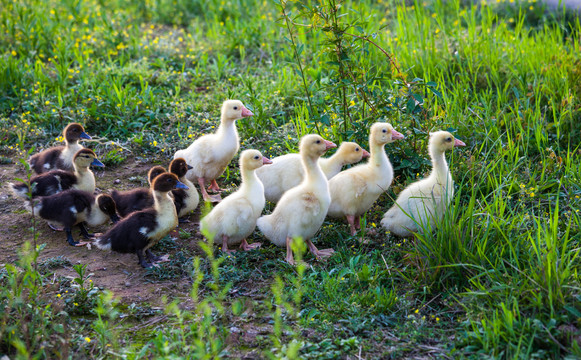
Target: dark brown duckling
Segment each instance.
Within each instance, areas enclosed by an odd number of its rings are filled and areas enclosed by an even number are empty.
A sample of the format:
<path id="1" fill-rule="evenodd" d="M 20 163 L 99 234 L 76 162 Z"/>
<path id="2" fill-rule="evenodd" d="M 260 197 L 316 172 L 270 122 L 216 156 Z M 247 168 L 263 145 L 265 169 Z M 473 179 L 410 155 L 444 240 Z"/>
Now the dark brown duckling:
<path id="1" fill-rule="evenodd" d="M 185 159 L 181 158 L 176 158 L 170 163 L 169 172 L 174 174 L 178 177 L 179 181 L 185 184 L 189 188 L 188 190 L 180 189 L 176 189 L 171 192 L 174 199 L 174 202 L 180 223 L 184 223 L 190 221 L 184 218 L 186 216 L 192 211 L 196 209 L 199 203 L 199 195 L 197 190 L 193 183 L 192 183 L 186 178 L 186 174 L 192 167 L 186 163 Z"/>
<path id="2" fill-rule="evenodd" d="M 90 149 L 85 148 L 78 151 L 74 157 L 74 172 L 62 170 L 55 170 L 38 175 L 31 179 L 32 197 L 44 196 L 48 196 L 70 189 L 75 189 L 84 191 L 93 194 L 96 186 L 94 174 L 89 168 L 91 165 L 95 166 L 104 167 L 103 163 L 98 160 L 96 154 Z M 24 183 L 11 183 L 10 185 L 15 195 L 28 200 L 28 185 Z"/>
<path id="3" fill-rule="evenodd" d="M 111 194 L 117 205 L 118 212 L 122 218 L 126 217 L 132 213 L 138 211 L 154 206 L 154 199 L 150 188 L 137 188 L 126 191 L 119 191 L 113 190 Z M 148 183 L 151 185 L 154 179 L 159 175 L 166 172 L 166 169 L 161 166 L 153 166 L 148 173 Z"/>
<path id="4" fill-rule="evenodd" d="M 73 162 L 75 154 L 84 147 L 77 142 L 81 139 L 85 139 L 90 140 L 91 138 L 85 131 L 82 125 L 77 123 L 70 123 L 63 131 L 63 137 L 65 140 L 65 146 L 60 146 L 52 147 L 32 156 L 29 160 L 29 163 L 32 168 L 38 175 L 49 171 L 58 169 L 68 171 L 73 171 Z"/>
<path id="5" fill-rule="evenodd" d="M 140 265 L 145 268 L 150 267 L 162 258 L 154 256 L 149 249 L 178 225 L 177 213 L 173 201 L 168 195 L 171 190 L 177 188 L 187 189 L 187 186 L 180 182 L 175 174 L 163 173 L 155 178 L 151 186 L 154 197 L 154 207 L 133 213 L 111 228 L 96 241 L 96 246 L 103 250 L 111 250 L 122 253 L 137 253 Z"/>
<path id="6" fill-rule="evenodd" d="M 112 197 L 106 194 L 102 194 L 95 196 L 84 191 L 71 189 L 52 195 L 32 200 L 34 206 L 33 210 L 29 200 L 26 206 L 29 211 L 34 210 L 34 215 L 44 219 L 52 223 L 57 223 L 64 227 L 67 237 L 67 242 L 73 246 L 81 246 L 86 244 L 74 241 L 72 234 L 72 229 L 76 224 L 80 229 L 82 235 L 86 238 L 93 237 L 88 232 L 85 226 L 85 222 L 90 226 L 95 226 L 103 224 L 110 220 L 116 223 L 119 219 L 116 212 L 115 202 Z"/>

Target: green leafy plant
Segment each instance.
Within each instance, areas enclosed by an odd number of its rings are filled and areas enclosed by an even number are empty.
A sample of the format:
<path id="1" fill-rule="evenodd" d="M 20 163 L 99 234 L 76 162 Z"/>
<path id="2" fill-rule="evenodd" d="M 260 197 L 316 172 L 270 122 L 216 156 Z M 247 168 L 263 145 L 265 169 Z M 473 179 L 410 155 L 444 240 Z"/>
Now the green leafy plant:
<path id="1" fill-rule="evenodd" d="M 71 295 L 66 297 L 65 300 L 66 307 L 68 312 L 75 315 L 90 314 L 97 303 L 98 296 L 100 289 L 94 286 L 92 279 L 90 279 L 91 275 L 87 273 L 87 264 L 76 264 L 72 266 L 77 275 L 71 282 L 71 289 L 73 290 Z"/>
<path id="2" fill-rule="evenodd" d="M 35 265 L 42 247 L 34 248 L 27 241 L 22 249 L 19 262 L 15 265 L 7 264 L 0 274 L 0 323 L 0 348 L 3 354 L 10 354 L 19 358 L 42 357 L 61 357 L 67 355 L 70 347 L 67 343 L 67 325 L 63 314 L 59 311 L 60 306 L 49 298 L 50 285 L 44 282 L 44 277 L 37 270 Z"/>
<path id="3" fill-rule="evenodd" d="M 101 161 L 107 166 L 117 166 L 122 163 L 126 160 L 126 158 L 123 153 L 123 150 L 119 148 L 115 148 L 105 153 L 105 155 L 101 157 Z"/>

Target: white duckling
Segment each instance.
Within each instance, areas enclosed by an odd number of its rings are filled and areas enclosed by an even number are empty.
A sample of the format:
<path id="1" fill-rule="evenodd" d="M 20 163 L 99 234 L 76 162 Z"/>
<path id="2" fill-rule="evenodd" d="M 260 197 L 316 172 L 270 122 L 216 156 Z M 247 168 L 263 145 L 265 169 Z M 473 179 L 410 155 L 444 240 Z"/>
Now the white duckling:
<path id="1" fill-rule="evenodd" d="M 369 143 L 371 155 L 367 163 L 353 167 L 338 174 L 329 181 L 329 185 L 332 201 L 327 215 L 337 218 L 346 217 L 351 229 L 351 235 L 355 235 L 360 222 L 360 216 L 364 214 L 391 184 L 394 176 L 393 169 L 384 149 L 384 145 L 405 137 L 395 130 L 390 124 L 377 122 L 370 128 Z"/>
<path id="2" fill-rule="evenodd" d="M 248 244 L 246 239 L 255 229 L 257 220 L 260 216 L 265 204 L 264 187 L 254 171 L 266 164 L 271 164 L 271 161 L 256 150 L 246 150 L 241 153 L 240 160 L 240 171 L 242 179 L 242 183 L 239 189 L 214 207 L 200 222 L 200 229 L 213 236 L 214 243 L 222 243 L 222 251 L 230 252 L 227 246 L 240 243 L 240 248 L 246 251 L 259 247 L 261 243 Z"/>
<path id="3" fill-rule="evenodd" d="M 328 185 L 328 181 L 318 162 L 319 157 L 331 148 L 336 147 L 334 143 L 325 140 L 318 135 L 305 135 L 299 145 L 301 158 L 305 172 L 305 177 L 300 184 L 284 193 L 274 210 L 270 215 L 263 216 L 258 219 L 257 225 L 266 237 L 276 245 L 281 247 L 286 245 L 287 252 L 286 261 L 295 265 L 292 249 L 293 238 L 300 237 L 305 240 L 310 251 L 319 259 L 331 256 L 335 250 L 331 249 L 318 250 L 310 239 L 316 234 L 325 219 L 331 200 Z"/>
<path id="4" fill-rule="evenodd" d="M 284 192 L 300 184 L 304 177 L 304 171 L 299 154 L 288 154 L 272 159 L 272 165 L 267 167 L 262 167 L 256 171 L 257 175 L 262 182 L 265 188 L 265 199 L 271 202 L 278 202 Z M 339 173 L 344 165 L 352 164 L 356 163 L 369 156 L 369 153 L 359 145 L 353 142 L 343 142 L 332 156 L 319 159 L 319 164 L 327 179 L 330 179 Z"/>
<path id="5" fill-rule="evenodd" d="M 217 202 L 222 199 L 219 194 L 211 196 L 207 193 L 205 186 L 206 181 L 211 181 L 211 186 L 207 189 L 217 191 L 221 191 L 216 180 L 224 171 L 239 149 L 239 139 L 235 121 L 244 117 L 248 117 L 254 114 L 245 107 L 241 101 L 237 100 L 228 100 L 223 103 L 221 111 L 221 121 L 217 131 L 213 134 L 207 134 L 197 139 L 186 149 L 177 151 L 173 159 L 181 157 L 193 168 L 187 172 L 186 177 L 192 181 L 198 181 L 204 200 L 209 201 Z"/>
<path id="6" fill-rule="evenodd" d="M 429 152 L 431 157 L 433 169 L 429 177 L 411 184 L 398 195 L 396 202 L 385 214 L 381 222 L 384 228 L 398 236 L 405 237 L 412 236 L 414 232 L 421 232 L 424 227 L 434 228 L 441 220 L 452 199 L 454 191 L 453 182 L 444 154 L 447 151 L 459 146 L 465 146 L 465 143 L 457 139 L 451 134 L 445 131 L 431 133 L 429 143 Z"/>

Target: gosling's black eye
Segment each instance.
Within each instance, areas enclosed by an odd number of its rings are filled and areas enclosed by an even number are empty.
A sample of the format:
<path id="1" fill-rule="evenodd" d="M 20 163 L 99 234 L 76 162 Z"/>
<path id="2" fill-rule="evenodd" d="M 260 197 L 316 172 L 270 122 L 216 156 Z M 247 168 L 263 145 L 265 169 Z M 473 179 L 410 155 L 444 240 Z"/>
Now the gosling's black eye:
<path id="1" fill-rule="evenodd" d="M 452 140 L 451 136 L 450 138 L 449 136 L 446 140 L 447 142 L 451 142 Z"/>
<path id="2" fill-rule="evenodd" d="M 361 149 L 358 148 L 356 148 L 355 151 L 357 152 Z"/>
<path id="3" fill-rule="evenodd" d="M 383 133 L 387 133 L 387 129 L 383 129 L 382 131 Z"/>
<path id="4" fill-rule="evenodd" d="M 255 158 L 253 159 L 258 160 L 259 158 L 259 156 L 257 155 L 253 157 Z"/>
<path id="5" fill-rule="evenodd" d="M 238 107 L 236 106 L 235 105 L 233 109 L 235 110 L 238 110 Z"/>
<path id="6" fill-rule="evenodd" d="M 171 178 L 167 178 L 167 182 L 172 182 L 173 179 Z"/>
<path id="7" fill-rule="evenodd" d="M 322 142 L 319 140 L 317 140 L 316 143 L 319 144 Z"/>

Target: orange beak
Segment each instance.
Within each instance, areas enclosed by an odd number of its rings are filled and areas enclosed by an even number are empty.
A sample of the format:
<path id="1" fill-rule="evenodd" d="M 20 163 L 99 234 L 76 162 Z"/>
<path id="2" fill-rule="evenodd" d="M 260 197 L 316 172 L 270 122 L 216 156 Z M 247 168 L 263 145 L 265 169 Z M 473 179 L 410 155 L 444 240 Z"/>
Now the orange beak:
<path id="1" fill-rule="evenodd" d="M 362 158 L 366 158 L 370 157 L 370 153 L 364 149 L 362 149 L 363 153 L 362 151 Z"/>
<path id="2" fill-rule="evenodd" d="M 454 145 L 455 147 L 462 146 L 466 146 L 466 144 L 460 140 L 459 139 L 455 139 Z"/>
<path id="3" fill-rule="evenodd" d="M 272 164 L 272 161 L 268 158 L 263 156 L 263 165 L 266 164 Z"/>
<path id="4" fill-rule="evenodd" d="M 245 107 L 242 108 L 242 114 L 241 112 L 242 117 L 247 117 L 255 115 L 250 111 L 250 110 Z"/>
<path id="5" fill-rule="evenodd" d="M 404 135 L 398 132 L 394 129 L 392 129 L 392 140 L 405 139 Z"/>
<path id="6" fill-rule="evenodd" d="M 337 145 L 330 141 L 326 140 L 324 140 L 326 146 L 326 150 L 330 150 L 329 149 L 337 147 Z"/>

